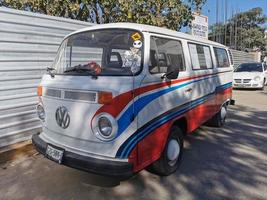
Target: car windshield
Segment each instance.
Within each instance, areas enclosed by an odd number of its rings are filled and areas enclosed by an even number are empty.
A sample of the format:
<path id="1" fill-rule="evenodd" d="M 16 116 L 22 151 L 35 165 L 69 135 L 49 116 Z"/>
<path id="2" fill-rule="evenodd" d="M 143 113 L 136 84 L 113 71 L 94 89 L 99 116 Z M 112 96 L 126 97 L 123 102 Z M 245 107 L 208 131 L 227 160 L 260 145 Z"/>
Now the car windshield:
<path id="1" fill-rule="evenodd" d="M 142 34 L 134 30 L 118 29 L 107 29 L 103 30 L 89 31 L 72 35 L 64 40 L 59 49 L 55 60 L 52 66 L 55 70 L 55 74 L 67 74 L 90 75 L 134 75 L 140 72 L 143 58 L 143 41 Z"/>
<path id="2" fill-rule="evenodd" d="M 246 63 L 239 65 L 235 70 L 235 72 L 263 72 L 262 65 L 261 63 Z"/>

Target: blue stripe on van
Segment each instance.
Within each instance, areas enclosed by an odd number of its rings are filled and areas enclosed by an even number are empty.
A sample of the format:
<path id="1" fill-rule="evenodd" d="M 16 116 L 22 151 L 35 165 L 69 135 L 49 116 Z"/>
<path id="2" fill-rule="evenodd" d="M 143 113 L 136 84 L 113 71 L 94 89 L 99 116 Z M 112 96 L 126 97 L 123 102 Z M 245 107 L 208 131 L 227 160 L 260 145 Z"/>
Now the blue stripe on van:
<path id="1" fill-rule="evenodd" d="M 232 87 L 232 82 L 230 82 L 228 83 L 217 87 L 216 90 L 217 93 L 223 91 L 228 88 Z"/>
<path id="2" fill-rule="evenodd" d="M 178 117 L 192 109 L 202 104 L 207 101 L 207 100 L 218 92 L 226 89 L 232 87 L 232 83 L 228 83 L 217 87 L 215 93 L 212 93 L 184 105 L 180 106 L 172 112 L 168 112 L 168 113 L 154 119 L 146 124 L 138 130 L 131 136 L 126 140 L 124 144 L 120 147 L 116 155 L 116 157 L 121 158 L 128 158 L 129 155 L 133 149 L 137 144 L 140 141 L 150 133 L 156 129 L 157 128 L 171 120 Z"/>
<path id="3" fill-rule="evenodd" d="M 120 136 L 131 123 L 133 118 L 135 118 L 142 109 L 149 103 L 159 97 L 163 95 L 171 92 L 180 88 L 182 88 L 193 83 L 199 82 L 208 79 L 212 77 L 206 77 L 208 78 L 203 78 L 201 79 L 188 82 L 174 86 L 170 88 L 164 89 L 153 93 L 142 97 L 138 99 L 131 105 L 130 105 L 118 120 L 118 130 L 117 137 Z M 134 109 L 134 114 L 133 112 Z"/>

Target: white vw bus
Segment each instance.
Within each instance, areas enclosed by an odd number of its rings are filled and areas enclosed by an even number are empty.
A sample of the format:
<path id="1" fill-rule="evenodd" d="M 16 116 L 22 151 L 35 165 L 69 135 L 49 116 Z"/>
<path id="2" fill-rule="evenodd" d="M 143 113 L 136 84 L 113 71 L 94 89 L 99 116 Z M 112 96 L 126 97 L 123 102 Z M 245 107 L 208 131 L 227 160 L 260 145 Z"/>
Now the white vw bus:
<path id="1" fill-rule="evenodd" d="M 93 26 L 77 31 L 65 37 L 58 51 L 55 61 L 43 77 L 38 89 L 39 103 L 37 107 L 37 113 L 43 124 L 43 132 L 33 136 L 33 143 L 39 152 L 57 163 L 94 173 L 109 176 L 128 177 L 145 168 L 159 175 L 168 175 L 175 172 L 180 162 L 183 151 L 183 139 L 185 135 L 191 133 L 201 125 L 207 123 L 218 127 L 224 124 L 228 106 L 231 102 L 232 86 L 232 66 L 227 48 L 220 44 L 163 28 L 129 23 L 118 23 Z"/>

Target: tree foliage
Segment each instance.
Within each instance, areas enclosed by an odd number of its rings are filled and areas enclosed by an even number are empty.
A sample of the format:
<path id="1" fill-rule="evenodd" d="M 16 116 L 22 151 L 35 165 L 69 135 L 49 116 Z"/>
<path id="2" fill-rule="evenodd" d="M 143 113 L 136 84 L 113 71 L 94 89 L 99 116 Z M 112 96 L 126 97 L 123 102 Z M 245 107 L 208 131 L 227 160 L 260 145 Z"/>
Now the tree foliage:
<path id="1" fill-rule="evenodd" d="M 262 8 L 254 8 L 244 12 L 238 13 L 228 20 L 227 23 L 223 24 L 222 23 L 214 24 L 210 27 L 211 31 L 209 35 L 209 39 L 219 42 L 236 49 L 241 50 L 265 50 L 267 43 L 266 38 L 264 38 L 264 28 L 261 26 L 267 22 L 267 17 L 263 13 Z"/>
<path id="2" fill-rule="evenodd" d="M 21 1 L 13 0 L 0 0 L 0 5 L 17 9 L 41 13 L 49 15 L 64 17 L 96 23 L 125 22 L 133 22 L 166 27 L 175 30 L 179 30 L 180 28 L 189 24 L 193 18 L 192 15 L 192 10 L 200 10 L 206 1 L 207 0 L 188 0 L 186 3 L 181 0 L 137 0 L 133 1 L 123 0 L 19 0 Z"/>

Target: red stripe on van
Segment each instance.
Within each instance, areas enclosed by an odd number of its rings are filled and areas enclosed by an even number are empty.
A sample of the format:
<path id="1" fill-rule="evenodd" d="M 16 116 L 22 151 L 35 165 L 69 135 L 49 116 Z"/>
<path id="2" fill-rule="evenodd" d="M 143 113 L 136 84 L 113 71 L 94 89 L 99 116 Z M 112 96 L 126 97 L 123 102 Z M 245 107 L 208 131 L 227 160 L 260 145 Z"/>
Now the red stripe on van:
<path id="1" fill-rule="evenodd" d="M 183 117 L 187 118 L 187 133 L 191 133 L 202 124 L 209 119 L 210 116 L 212 116 L 219 111 L 220 107 L 231 94 L 232 88 L 229 88 L 225 90 L 214 96 L 204 103 L 189 111 L 183 115 L 164 124 L 159 127 L 153 131 L 137 144 L 130 154 L 128 158 L 129 162 L 133 164 L 133 172 L 137 172 L 143 169 L 148 166 L 155 161 L 159 159 L 161 154 L 164 149 L 168 136 L 170 128 L 175 121 Z"/>
<path id="2" fill-rule="evenodd" d="M 133 96 L 135 97 L 147 92 L 157 89 L 174 84 L 180 83 L 191 80 L 205 77 L 209 76 L 213 76 L 222 73 L 231 72 L 229 71 L 224 71 L 226 72 L 221 72 L 210 74 L 201 75 L 192 77 L 188 77 L 176 80 L 174 80 L 166 82 L 154 84 L 149 85 L 129 91 L 125 93 L 123 93 L 117 96 L 108 104 L 102 106 L 95 114 L 96 115 L 103 112 L 106 112 L 110 114 L 115 118 L 119 115 L 119 114 L 125 107 L 129 102 L 133 100 Z"/>

